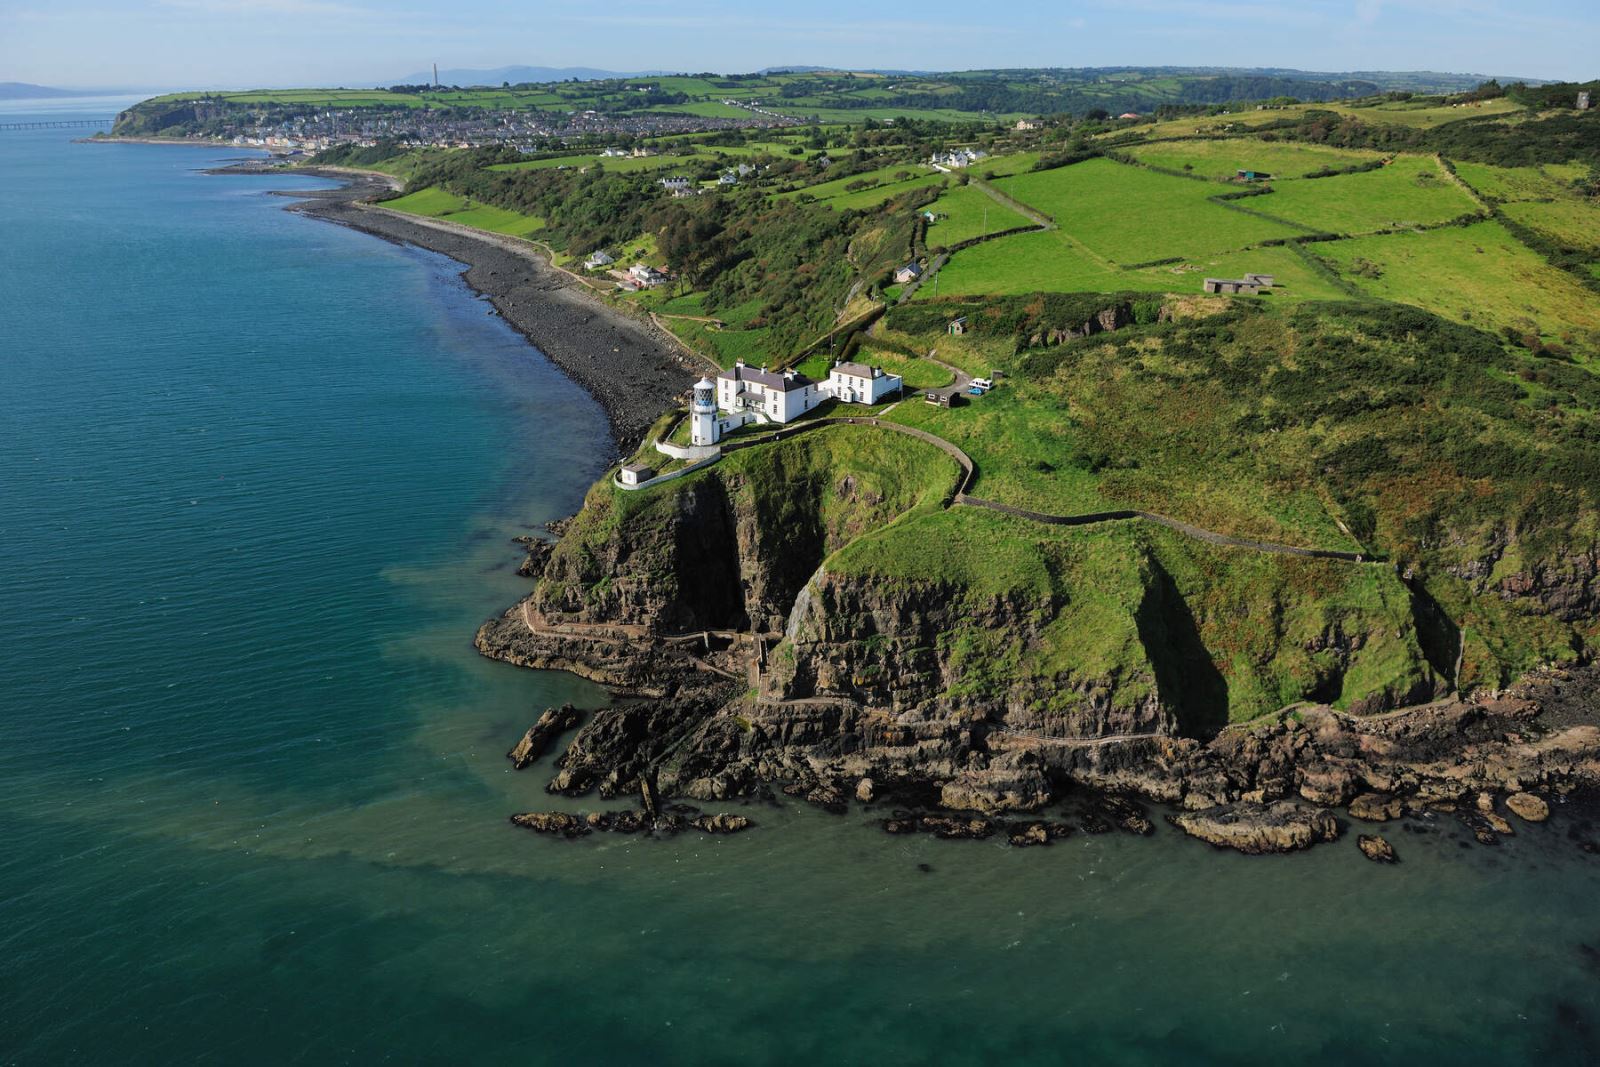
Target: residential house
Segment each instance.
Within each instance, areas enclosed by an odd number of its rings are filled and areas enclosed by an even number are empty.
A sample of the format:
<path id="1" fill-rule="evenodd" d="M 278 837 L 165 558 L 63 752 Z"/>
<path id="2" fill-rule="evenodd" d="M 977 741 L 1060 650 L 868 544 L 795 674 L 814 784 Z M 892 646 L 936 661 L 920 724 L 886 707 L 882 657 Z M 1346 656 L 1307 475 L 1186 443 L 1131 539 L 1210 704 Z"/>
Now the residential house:
<path id="1" fill-rule="evenodd" d="M 793 370 L 778 372 L 754 368 L 739 360 L 733 368 L 721 371 L 717 376 L 717 406 L 721 411 L 747 416 L 758 422 L 788 423 L 814 408 L 829 396 L 813 379 Z"/>
<path id="2" fill-rule="evenodd" d="M 840 402 L 864 404 L 874 404 L 885 398 L 899 393 L 904 385 L 901 376 L 886 373 L 882 368 L 855 362 L 836 361 L 831 369 L 825 388 L 827 393 Z"/>
<path id="3" fill-rule="evenodd" d="M 659 179 L 659 184 L 669 191 L 675 194 L 693 191 L 693 182 L 688 176 L 675 175 Z"/>
<path id="4" fill-rule="evenodd" d="M 614 257 L 602 250 L 597 250 L 590 255 L 585 261 L 584 265 L 586 269 L 592 270 L 611 265 L 615 262 Z"/>
<path id="5" fill-rule="evenodd" d="M 903 285 L 912 282 L 921 276 L 923 270 L 917 263 L 913 262 L 899 268 L 894 275 L 894 283 Z"/>
<path id="6" fill-rule="evenodd" d="M 668 276 L 664 271 L 643 263 L 637 263 L 629 270 L 629 274 L 639 285 L 647 288 L 658 286 L 668 280 Z"/>
<path id="7" fill-rule="evenodd" d="M 1024 118 L 1017 121 L 1014 128 L 1018 131 L 1032 131 L 1042 129 L 1045 123 L 1041 120 Z"/>
<path id="8" fill-rule="evenodd" d="M 726 187 L 733 186 L 738 184 L 738 176 L 734 173 L 730 171 L 720 175 L 718 181 L 720 186 Z"/>

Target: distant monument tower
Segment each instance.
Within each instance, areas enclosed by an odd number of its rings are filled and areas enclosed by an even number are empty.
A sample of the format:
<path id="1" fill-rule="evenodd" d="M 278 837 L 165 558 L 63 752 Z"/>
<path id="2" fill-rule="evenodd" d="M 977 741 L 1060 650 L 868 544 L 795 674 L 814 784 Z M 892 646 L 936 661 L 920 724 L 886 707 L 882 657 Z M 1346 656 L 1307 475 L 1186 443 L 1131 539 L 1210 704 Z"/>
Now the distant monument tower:
<path id="1" fill-rule="evenodd" d="M 433 77 L 433 86 L 438 89 L 439 86 L 439 81 L 437 65 L 435 61 L 432 65 Z"/>
<path id="2" fill-rule="evenodd" d="M 716 409 L 715 393 L 716 387 L 708 378 L 704 377 L 693 386 L 693 402 L 691 408 L 691 445 L 696 446 L 706 446 L 715 445 L 720 437 L 720 429 Z"/>
<path id="3" fill-rule="evenodd" d="M 1577 108 L 1580 110 L 1588 110 L 1591 106 L 1591 94 L 1588 90 L 1578 93 L 1577 102 Z"/>

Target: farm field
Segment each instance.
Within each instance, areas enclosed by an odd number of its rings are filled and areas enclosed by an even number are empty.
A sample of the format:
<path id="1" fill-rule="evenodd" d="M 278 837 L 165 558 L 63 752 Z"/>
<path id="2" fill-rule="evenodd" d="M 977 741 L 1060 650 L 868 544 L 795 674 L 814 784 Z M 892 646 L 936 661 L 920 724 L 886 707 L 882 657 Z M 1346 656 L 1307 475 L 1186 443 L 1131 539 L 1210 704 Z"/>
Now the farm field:
<path id="1" fill-rule="evenodd" d="M 1025 204 L 1053 217 L 1061 228 L 1082 242 L 1091 252 L 1119 264 L 1137 264 L 1177 256 L 1198 256 L 1239 249 L 1269 239 L 1293 236 L 1299 231 L 1290 226 L 1234 211 L 1207 200 L 1219 190 L 1211 185 L 1102 159 L 1091 159 L 1085 163 L 998 180 L 995 186 Z"/>
<path id="2" fill-rule="evenodd" d="M 791 199 L 805 195 L 840 209 L 859 209 L 873 207 L 899 194 L 913 189 L 945 182 L 949 178 L 919 164 L 906 162 L 888 165 L 880 169 L 811 185 L 779 195 Z M 852 190 L 847 187 L 862 182 L 879 184 L 866 188 Z"/>
<path id="3" fill-rule="evenodd" d="M 1552 339 L 1573 328 L 1600 329 L 1600 303 L 1593 292 L 1525 247 L 1497 222 L 1487 221 L 1464 227 L 1448 227 L 1421 233 L 1367 237 L 1316 245 L 1316 253 L 1334 262 L 1352 283 L 1373 296 L 1425 308 L 1445 317 L 1491 330 L 1507 326 Z"/>
<path id="4" fill-rule="evenodd" d="M 1168 279 L 1122 271 L 1093 257 L 1059 230 L 1014 235 L 976 245 L 955 253 L 933 281 L 920 287 L 915 299 L 963 295 L 1005 295 L 1044 291 L 1115 291 L 1127 288 L 1162 291 L 1170 286 Z"/>
<path id="5" fill-rule="evenodd" d="M 514 236 L 525 236 L 544 227 L 544 219 L 522 215 L 505 209 L 486 205 L 474 205 L 460 197 L 436 187 L 430 187 L 421 191 L 381 203 L 383 207 L 406 213 L 443 219 L 455 223 L 489 231 Z"/>
<path id="6" fill-rule="evenodd" d="M 1032 224 L 1030 220 L 997 202 L 981 190 L 969 185 L 950 188 L 937 200 L 923 210 L 949 216 L 929 224 L 925 241 L 928 247 L 951 246 L 969 239 Z"/>
<path id="7" fill-rule="evenodd" d="M 984 175 L 992 174 L 997 177 L 1011 176 L 1029 171 L 1039 160 L 1041 153 L 1034 151 L 1026 151 L 994 156 L 981 160 L 976 166 L 970 169 Z"/>
<path id="8" fill-rule="evenodd" d="M 1338 114 L 1352 116 L 1371 124 L 1397 125 L 1415 128 L 1429 128 L 1461 120 L 1513 114 L 1524 109 L 1505 97 L 1459 105 L 1421 105 L 1400 101 L 1386 103 L 1370 107 L 1356 107 L 1335 103 L 1303 105 L 1300 110 L 1328 110 Z"/>
<path id="9" fill-rule="evenodd" d="M 1383 229 L 1440 223 L 1480 209 L 1431 157 L 1402 156 L 1383 169 L 1326 178 L 1273 183 L 1273 194 L 1250 200 L 1241 206 L 1318 232 L 1357 234 Z"/>
<path id="10" fill-rule="evenodd" d="M 1563 167 L 1502 167 L 1458 160 L 1455 165 L 1458 176 L 1483 197 L 1506 203 L 1529 200 L 1556 198 L 1571 194 L 1570 183 L 1573 179 L 1585 176 L 1587 169 L 1581 166 Z"/>
<path id="11" fill-rule="evenodd" d="M 1204 277 L 1240 278 L 1247 273 L 1271 274 L 1276 278 L 1276 285 L 1267 296 L 1258 298 L 1271 301 L 1296 300 L 1344 299 L 1349 295 L 1319 271 L 1301 254 L 1291 247 L 1269 247 L 1201 257 L 1178 264 L 1147 268 L 1121 275 L 1123 282 L 1120 288 L 1142 291 L 1151 287 L 1146 278 L 1163 282 L 1166 291 L 1180 293 L 1201 292 Z"/>
<path id="12" fill-rule="evenodd" d="M 1264 172 L 1278 178 L 1294 178 L 1315 172 L 1324 168 L 1337 169 L 1382 158 L 1378 152 L 1353 151 L 1287 142 L 1265 142 L 1250 138 L 1231 138 L 1222 140 L 1179 141 L 1131 148 L 1128 153 L 1145 164 L 1180 171 L 1188 170 L 1197 176 L 1212 178 L 1232 178 L 1239 169 Z"/>
<path id="13" fill-rule="evenodd" d="M 1507 204 L 1503 209 L 1505 215 L 1515 221 L 1547 235 L 1568 246 L 1600 253 L 1600 205 L 1592 205 L 1569 197 L 1549 202 L 1526 202 Z"/>

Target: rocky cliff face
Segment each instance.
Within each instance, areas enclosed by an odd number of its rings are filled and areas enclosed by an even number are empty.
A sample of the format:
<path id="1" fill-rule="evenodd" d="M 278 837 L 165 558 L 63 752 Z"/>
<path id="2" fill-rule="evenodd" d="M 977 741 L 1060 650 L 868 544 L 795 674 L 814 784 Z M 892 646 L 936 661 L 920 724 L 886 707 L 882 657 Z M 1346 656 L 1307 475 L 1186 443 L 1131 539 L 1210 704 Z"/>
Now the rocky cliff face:
<path id="1" fill-rule="evenodd" d="M 1369 726 L 1363 716 L 1448 695 L 1451 669 L 1430 651 L 1425 605 L 1389 571 L 1326 562 L 1244 556 L 1133 528 L 1042 532 L 1020 548 L 1011 517 L 939 507 L 948 474 L 937 455 L 908 471 L 904 446 L 835 448 L 828 431 L 756 451 L 654 492 L 627 495 L 602 484 L 553 550 L 530 554 L 528 568 L 543 570 L 533 594 L 477 635 L 483 653 L 528 666 L 571 670 L 646 699 L 594 713 L 559 758 L 552 791 L 620 796 L 641 790 L 710 801 L 753 794 L 774 782 L 829 808 L 858 793 L 987 814 L 1039 810 L 1076 785 L 1135 794 L 1217 816 L 1190 820 L 1189 832 L 1226 844 L 1325 840 L 1323 818 L 1298 815 L 1284 804 L 1336 805 L 1370 793 L 1455 804 L 1471 790 L 1553 786 L 1595 770 L 1600 730 L 1541 746 L 1523 726 L 1524 705 L 1487 711 L 1465 702 Z M 1257 730 L 1220 732 L 1235 701 L 1338 703 Z M 1545 570 L 1538 589 L 1558 590 L 1550 604 L 1589 594 Z M 1492 566 L 1473 581 L 1506 581 Z"/>

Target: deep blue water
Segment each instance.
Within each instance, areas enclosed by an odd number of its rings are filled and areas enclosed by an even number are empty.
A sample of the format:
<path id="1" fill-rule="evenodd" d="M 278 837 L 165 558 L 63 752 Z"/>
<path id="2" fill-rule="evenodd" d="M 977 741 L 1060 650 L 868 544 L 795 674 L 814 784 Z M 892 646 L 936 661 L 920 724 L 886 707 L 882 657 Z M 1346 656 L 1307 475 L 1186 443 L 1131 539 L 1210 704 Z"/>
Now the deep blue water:
<path id="1" fill-rule="evenodd" d="M 486 663 L 471 652 L 472 629 L 525 591 L 508 537 L 575 508 L 611 453 L 600 410 L 466 289 L 450 261 L 286 213 L 267 190 L 315 181 L 200 175 L 229 153 L 181 147 L 72 145 L 69 132 L 0 133 L 0 1001 L 0 1059 L 23 1062 L 546 1061 L 721 1063 L 802 1062 L 1593 1062 L 1600 1003 L 1600 865 L 1566 840 L 1570 814 L 1486 851 L 1443 820 L 1394 838 L 1405 862 L 1379 870 L 1348 841 L 1288 859 L 1248 860 L 1179 839 L 1074 838 L 1043 851 L 884 838 L 861 811 L 839 819 L 800 808 L 758 809 L 759 831 L 729 839 L 546 841 L 507 827 L 507 813 L 550 805 L 540 772 L 511 773 L 502 753 L 546 703 L 605 699 L 586 682 Z"/>

